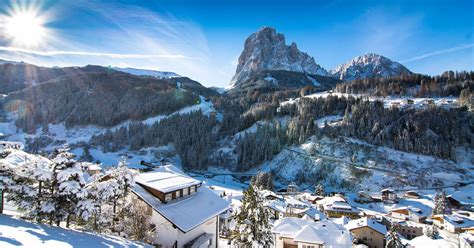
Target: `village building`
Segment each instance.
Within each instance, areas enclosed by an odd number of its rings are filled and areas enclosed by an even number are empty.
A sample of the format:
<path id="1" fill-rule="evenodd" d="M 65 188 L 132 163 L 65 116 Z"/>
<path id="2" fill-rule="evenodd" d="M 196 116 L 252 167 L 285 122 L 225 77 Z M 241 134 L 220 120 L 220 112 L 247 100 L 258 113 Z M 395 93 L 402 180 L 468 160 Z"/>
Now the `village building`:
<path id="1" fill-rule="evenodd" d="M 24 148 L 24 144 L 20 142 L 1 141 L 0 141 L 0 151 L 4 150 L 5 149 L 12 149 L 23 150 Z"/>
<path id="2" fill-rule="evenodd" d="M 387 233 L 387 230 L 385 226 L 375 220 L 365 217 L 363 218 L 349 221 L 345 226 L 347 230 L 349 230 L 356 240 L 356 243 L 364 244 L 371 248 L 381 248 L 385 247 L 385 237 Z"/>
<path id="3" fill-rule="evenodd" d="M 388 203 L 390 204 L 397 203 L 398 201 L 398 197 L 396 193 L 393 189 L 387 188 L 381 190 L 381 198 L 384 203 Z"/>
<path id="4" fill-rule="evenodd" d="M 219 214 L 227 210 L 229 206 L 228 202 L 221 198 L 214 192 L 210 189 L 202 186 L 202 182 L 188 176 L 177 168 L 171 165 L 167 165 L 156 168 L 154 172 L 141 173 L 135 178 L 136 183 L 132 190 L 131 201 L 138 201 L 146 206 L 146 212 L 155 228 L 153 240 L 153 244 L 162 247 L 217 247 L 218 243 Z"/>
<path id="5" fill-rule="evenodd" d="M 310 209 L 310 205 L 298 200 L 291 196 L 284 197 L 286 198 L 267 201 L 264 203 L 264 207 L 268 210 L 270 214 L 270 218 L 275 219 L 279 219 L 285 217 L 299 217 L 297 218 L 303 217 L 306 211 Z"/>
<path id="6" fill-rule="evenodd" d="M 435 215 L 430 218 L 433 220 L 433 224 L 437 226 L 440 229 L 445 230 L 452 233 L 461 233 L 466 231 L 473 232 L 474 232 L 474 219 L 473 219 L 469 217 L 457 214 L 453 214 L 455 215 Z"/>
<path id="7" fill-rule="evenodd" d="M 287 190 L 286 192 L 289 193 L 297 193 L 298 191 L 298 185 L 297 187 L 296 183 L 292 182 L 288 185 Z"/>
<path id="8" fill-rule="evenodd" d="M 405 237 L 405 238 L 410 240 L 417 237 L 424 235 L 424 228 L 422 224 L 415 223 L 410 221 L 400 221 L 398 222 L 393 222 L 394 227 L 397 232 Z"/>
<path id="9" fill-rule="evenodd" d="M 413 191 L 407 191 L 404 195 L 405 198 L 418 199 L 420 198 L 420 196 L 417 192 Z"/>
<path id="10" fill-rule="evenodd" d="M 330 220 L 326 220 L 317 222 L 310 221 L 298 218 L 291 217 L 289 218 L 283 218 L 275 222 L 272 232 L 274 235 L 274 248 L 312 248 L 335 247 L 352 247 L 352 238 L 350 232 L 346 230 L 343 226 L 336 224 Z"/>
<path id="11" fill-rule="evenodd" d="M 406 207 L 398 208 L 390 210 L 390 216 L 397 219 L 411 221 L 415 222 L 422 223 L 426 220 L 427 216 L 421 209 L 409 206 Z"/>

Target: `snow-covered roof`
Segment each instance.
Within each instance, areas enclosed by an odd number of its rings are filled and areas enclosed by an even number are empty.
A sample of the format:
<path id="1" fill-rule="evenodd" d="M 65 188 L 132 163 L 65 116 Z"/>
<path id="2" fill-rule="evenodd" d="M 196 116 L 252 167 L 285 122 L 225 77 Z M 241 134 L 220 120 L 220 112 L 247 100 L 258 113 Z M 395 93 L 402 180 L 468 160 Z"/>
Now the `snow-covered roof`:
<path id="1" fill-rule="evenodd" d="M 456 244 L 451 241 L 444 239 L 432 239 L 426 236 L 427 235 L 421 235 L 423 236 L 416 237 L 413 239 L 408 241 L 408 244 L 414 247 L 421 247 L 440 248 L 453 248 L 458 247 Z"/>
<path id="2" fill-rule="evenodd" d="M 229 203 L 220 197 L 213 191 L 206 187 L 199 187 L 196 193 L 168 203 L 161 202 L 159 198 L 156 197 L 138 184 L 133 187 L 133 192 L 156 210 L 160 214 L 169 221 L 178 227 L 182 232 L 187 232 L 200 225 L 223 212 L 229 208 Z M 173 166 L 165 166 L 168 168 L 161 168 L 168 174 L 181 174 L 180 177 L 189 178 L 195 181 L 200 182 L 187 176 L 180 170 Z M 161 187 L 158 182 L 154 182 L 151 184 L 159 188 Z M 147 174 L 146 178 L 152 180 L 149 176 L 155 173 L 142 173 Z M 167 185 L 170 181 L 166 179 L 164 181 Z M 171 177 L 172 181 L 178 177 Z"/>
<path id="3" fill-rule="evenodd" d="M 368 227 L 380 233 L 385 236 L 387 232 L 387 230 L 385 226 L 374 220 L 366 217 L 358 219 L 349 221 L 345 226 L 347 230 L 352 230 L 364 227 Z"/>
<path id="4" fill-rule="evenodd" d="M 164 193 L 167 193 L 192 186 L 201 184 L 201 181 L 200 181 L 188 176 L 183 172 L 177 168 L 171 165 L 166 165 L 158 168 L 151 172 L 143 173 L 139 174 L 135 179 L 136 182 Z"/>
<path id="5" fill-rule="evenodd" d="M 309 221 L 302 219 L 290 217 L 291 218 L 283 218 L 276 221 L 272 230 L 273 233 L 283 236 L 291 238 L 298 242 L 312 243 L 319 244 L 323 244 L 327 247 L 351 247 L 352 243 L 352 238 L 349 232 L 345 230 L 342 226 L 336 224 L 329 220 L 326 220 L 317 222 Z"/>
<path id="6" fill-rule="evenodd" d="M 460 202 L 462 204 L 474 204 L 474 197 L 472 197 L 472 190 L 473 188 L 465 190 L 467 189 L 457 191 L 450 195 L 449 196 Z M 469 193 L 470 191 L 471 193 Z"/>
<path id="7" fill-rule="evenodd" d="M 474 220 L 465 216 L 454 214 L 456 215 L 446 215 L 444 216 L 444 220 L 450 224 L 455 227 L 462 228 L 474 227 Z"/>
<path id="8" fill-rule="evenodd" d="M 326 219 L 324 214 L 320 211 L 316 209 L 311 207 L 305 211 L 305 216 L 308 216 L 315 220 L 322 220 Z"/>
<path id="9" fill-rule="evenodd" d="M 296 233 L 294 237 L 293 236 L 294 241 L 298 242 L 311 243 L 319 244 L 323 244 L 325 243 L 322 238 L 319 237 L 318 232 L 315 228 L 309 225 L 305 225 L 300 231 Z"/>

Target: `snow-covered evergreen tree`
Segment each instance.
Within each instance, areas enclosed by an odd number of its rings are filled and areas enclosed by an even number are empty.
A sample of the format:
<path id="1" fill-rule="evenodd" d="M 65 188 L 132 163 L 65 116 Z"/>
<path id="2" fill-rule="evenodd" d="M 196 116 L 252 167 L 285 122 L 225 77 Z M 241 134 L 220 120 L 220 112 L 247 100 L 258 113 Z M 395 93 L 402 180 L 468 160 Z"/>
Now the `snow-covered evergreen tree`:
<path id="1" fill-rule="evenodd" d="M 394 228 L 392 227 L 387 234 L 386 239 L 386 248 L 404 248 L 405 246 L 402 242 L 398 234 Z"/>
<path id="2" fill-rule="evenodd" d="M 68 149 L 58 149 L 53 154 L 52 160 L 53 164 L 53 171 L 50 200 L 47 204 L 52 211 L 50 212 L 52 220 L 58 225 L 61 221 L 65 220 L 68 227 L 71 219 L 76 214 L 78 214 L 78 206 L 81 201 L 86 200 L 88 195 L 86 188 L 85 190 L 84 169 L 81 163 L 76 161 L 73 154 L 68 152 Z"/>
<path id="3" fill-rule="evenodd" d="M 325 194 L 324 188 L 322 184 L 318 184 L 315 188 L 315 190 L 314 194 L 320 196 L 324 196 Z"/>
<path id="4" fill-rule="evenodd" d="M 263 201 L 252 185 L 248 189 L 243 192 L 242 205 L 239 210 L 234 212 L 234 222 L 232 226 L 232 231 L 231 236 L 232 244 L 238 247 L 271 247 L 273 243 L 273 237 L 271 231 L 271 227 L 269 223 L 269 215 L 267 211 L 263 206 Z"/>
<path id="5" fill-rule="evenodd" d="M 434 203 L 435 205 L 433 209 L 433 215 L 438 215 L 451 214 L 451 210 L 449 207 L 445 192 L 443 189 L 441 192 L 437 192 L 434 199 Z"/>

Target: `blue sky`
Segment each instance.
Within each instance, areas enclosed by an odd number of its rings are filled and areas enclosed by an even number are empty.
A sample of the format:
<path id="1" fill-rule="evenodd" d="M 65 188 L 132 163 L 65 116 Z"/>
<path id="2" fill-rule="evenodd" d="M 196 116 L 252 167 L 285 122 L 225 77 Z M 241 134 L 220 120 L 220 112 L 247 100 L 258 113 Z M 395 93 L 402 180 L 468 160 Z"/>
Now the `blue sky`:
<path id="1" fill-rule="evenodd" d="M 432 75 L 439 74 L 445 70 L 474 70 L 474 1 L 300 1 L 296 0 L 288 1 L 190 1 L 177 0 L 135 1 L 97 1 L 93 0 L 59 1 L 0 1 L 0 32 L 4 31 L 5 19 L 14 15 L 16 9 L 33 9 L 41 19 L 46 34 L 38 44 L 17 44 L 6 34 L 0 34 L 0 59 L 19 60 L 42 65 L 55 66 L 97 64 L 173 71 L 193 78 L 208 86 L 227 86 L 235 70 L 237 58 L 242 50 L 245 39 L 262 26 L 272 26 L 285 35 L 287 43 L 296 42 L 299 48 L 314 57 L 317 62 L 328 70 L 356 56 L 370 52 L 375 52 L 402 63 L 413 71 Z"/>

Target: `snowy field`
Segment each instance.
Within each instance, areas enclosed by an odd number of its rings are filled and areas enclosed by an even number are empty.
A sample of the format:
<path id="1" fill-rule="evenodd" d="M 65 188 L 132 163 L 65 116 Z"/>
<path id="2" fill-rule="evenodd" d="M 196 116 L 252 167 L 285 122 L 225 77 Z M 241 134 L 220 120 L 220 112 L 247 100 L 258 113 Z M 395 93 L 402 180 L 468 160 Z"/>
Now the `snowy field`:
<path id="1" fill-rule="evenodd" d="M 100 235 L 84 232 L 77 231 L 51 226 L 32 223 L 4 215 L 0 215 L 0 247 L 5 248 L 15 247 L 48 248 L 69 248 L 73 247 L 78 248 L 108 248 L 112 247 L 135 248 L 152 247 L 150 246 L 133 242 L 117 237 L 105 235 Z"/>

